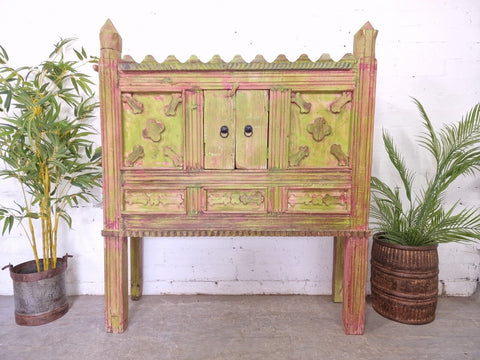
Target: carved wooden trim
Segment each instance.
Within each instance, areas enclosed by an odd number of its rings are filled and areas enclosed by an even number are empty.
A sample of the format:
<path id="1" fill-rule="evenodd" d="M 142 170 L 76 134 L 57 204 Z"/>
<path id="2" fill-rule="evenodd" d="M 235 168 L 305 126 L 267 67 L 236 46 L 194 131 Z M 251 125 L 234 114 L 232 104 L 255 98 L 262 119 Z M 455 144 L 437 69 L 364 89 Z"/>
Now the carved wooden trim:
<path id="1" fill-rule="evenodd" d="M 310 236 L 319 236 L 323 237 L 340 236 L 350 236 L 354 235 L 364 237 L 370 237 L 371 231 L 363 232 L 333 231 L 272 231 L 250 230 L 194 230 L 196 231 L 188 230 L 166 230 L 150 231 L 146 230 L 144 231 L 128 230 L 121 233 L 123 236 L 136 237 L 204 237 L 247 236 L 267 236 L 290 237 L 295 236 L 299 237 Z"/>
<path id="2" fill-rule="evenodd" d="M 175 151 L 172 147 L 168 146 L 164 146 L 163 148 L 163 152 L 165 156 L 169 158 L 174 166 L 178 168 L 183 168 L 183 164 L 184 164 L 182 155 L 175 152 Z"/>
<path id="3" fill-rule="evenodd" d="M 124 104 L 125 107 L 134 114 L 139 114 L 143 113 L 144 108 L 143 104 L 136 99 L 135 98 L 132 93 L 123 93 L 122 96 L 122 100 Z"/>
<path id="4" fill-rule="evenodd" d="M 162 136 L 161 136 L 165 129 L 164 123 L 158 122 L 154 119 L 148 119 L 146 123 L 146 125 L 142 132 L 142 136 L 146 139 L 149 139 L 154 142 L 158 142 L 161 140 Z"/>
<path id="5" fill-rule="evenodd" d="M 218 189 L 210 188 L 205 190 L 205 212 L 215 212 L 219 211 L 223 213 L 230 212 L 267 212 L 266 199 L 266 188 L 252 189 Z"/>
<path id="6" fill-rule="evenodd" d="M 341 145 L 337 144 L 333 144 L 330 149 L 330 153 L 337 159 L 338 166 L 348 166 L 349 161 L 347 156 L 344 152 Z"/>
<path id="7" fill-rule="evenodd" d="M 288 151 L 289 147 L 288 140 L 288 136 L 290 120 L 291 104 L 291 89 L 272 89 L 270 92 L 270 110 L 269 133 L 270 142 L 268 148 L 269 167 L 273 169 L 283 169 L 288 167 Z"/>
<path id="8" fill-rule="evenodd" d="M 293 93 L 292 96 L 291 102 L 298 106 L 301 114 L 305 114 L 309 113 L 312 105 L 304 100 L 302 97 L 301 93 L 297 92 L 295 93 Z"/>
<path id="9" fill-rule="evenodd" d="M 341 96 L 330 105 L 330 109 L 332 113 L 340 113 L 347 103 L 351 102 L 352 100 L 352 96 L 351 92 L 343 92 Z"/>
<path id="10" fill-rule="evenodd" d="M 126 165 L 127 166 L 132 167 L 140 160 L 145 156 L 144 149 L 141 145 L 135 145 L 133 149 L 127 156 L 125 161 Z"/>
<path id="11" fill-rule="evenodd" d="M 162 190 L 156 189 L 154 190 L 125 190 L 124 195 L 124 208 L 128 211 L 145 211 L 152 210 L 161 213 L 186 213 L 185 196 L 185 189 L 164 189 Z"/>
<path id="12" fill-rule="evenodd" d="M 203 92 L 199 90 L 197 91 L 185 91 L 184 94 L 185 101 L 183 102 L 185 117 L 185 155 L 184 162 L 186 170 L 197 169 L 201 169 L 204 167 L 203 144 L 203 138 L 195 135 L 204 133 L 203 124 L 203 116 L 204 112 L 203 105 Z"/>
<path id="13" fill-rule="evenodd" d="M 307 132 L 311 134 L 313 139 L 317 142 L 321 142 L 325 137 L 330 135 L 332 133 L 332 129 L 330 125 L 328 125 L 325 119 L 321 117 L 314 119 L 312 123 L 307 126 Z"/>
<path id="14" fill-rule="evenodd" d="M 135 62 L 129 55 L 125 56 L 120 64 L 119 68 L 124 71 L 197 71 L 230 70 L 243 71 L 252 70 L 273 71 L 296 70 L 347 70 L 351 69 L 355 66 L 357 59 L 350 54 L 346 54 L 342 59 L 337 62 L 333 61 L 328 54 L 324 54 L 316 61 L 312 61 L 305 55 L 300 56 L 296 61 L 290 62 L 284 55 L 280 55 L 272 62 L 267 62 L 260 54 L 250 63 L 245 62 L 241 56 L 237 55 L 229 62 L 225 62 L 217 55 L 213 57 L 210 61 L 203 63 L 194 55 L 183 64 L 172 55 L 168 56 L 166 60 L 160 63 L 155 60 L 152 56 L 148 56 L 140 63 Z"/>
<path id="15" fill-rule="evenodd" d="M 300 213 L 304 212 L 319 213 L 350 213 L 350 195 L 348 189 L 336 189 L 314 188 L 286 188 L 285 191 L 286 210 L 289 212 L 296 212 Z"/>
<path id="16" fill-rule="evenodd" d="M 289 165 L 293 167 L 299 166 L 302 160 L 308 157 L 310 152 L 308 146 L 303 145 L 299 147 L 297 152 L 291 155 L 289 159 Z"/>
<path id="17" fill-rule="evenodd" d="M 359 150 L 351 160 L 351 165 L 353 170 L 352 177 L 352 183 L 356 184 L 352 192 L 352 202 L 359 210 L 354 214 L 351 225 L 355 228 L 363 228 L 368 227 L 369 210 L 370 200 L 370 181 L 365 181 L 371 177 L 371 171 L 374 121 L 376 80 L 377 62 L 375 58 L 375 42 L 378 31 L 373 28 L 368 21 L 354 36 L 354 56 L 359 59 L 358 68 L 358 84 L 354 96 L 352 111 L 353 129 L 354 133 L 361 134 L 353 139 L 351 147 Z"/>
<path id="18" fill-rule="evenodd" d="M 183 102 L 182 95 L 178 93 L 174 93 L 176 94 L 172 94 L 172 97 L 170 102 L 167 106 L 165 110 L 165 115 L 170 116 L 175 116 L 176 114 L 177 108 L 179 105 L 179 104 Z"/>

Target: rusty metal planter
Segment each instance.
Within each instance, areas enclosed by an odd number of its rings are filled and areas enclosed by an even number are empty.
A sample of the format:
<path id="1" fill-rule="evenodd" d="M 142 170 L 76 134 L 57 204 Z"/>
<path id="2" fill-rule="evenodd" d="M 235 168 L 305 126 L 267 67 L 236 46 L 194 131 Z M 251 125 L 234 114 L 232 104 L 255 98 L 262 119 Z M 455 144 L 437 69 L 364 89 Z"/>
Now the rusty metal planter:
<path id="1" fill-rule="evenodd" d="M 62 258 L 58 258 L 56 268 L 41 272 L 37 272 L 35 261 L 30 261 L 14 266 L 10 265 L 10 275 L 13 281 L 15 309 L 15 320 L 18 325 L 34 326 L 41 325 L 51 322 L 61 317 L 68 312 L 68 300 L 66 294 L 66 274 L 68 254 Z"/>
<path id="2" fill-rule="evenodd" d="M 435 314 L 438 295 L 438 258 L 437 245 L 427 246 L 404 246 L 383 242 L 381 234 L 375 234 L 373 238 L 371 270 L 372 306 L 376 312 L 387 318 L 401 323 L 412 324 L 424 324 L 432 322 L 435 318 Z"/>

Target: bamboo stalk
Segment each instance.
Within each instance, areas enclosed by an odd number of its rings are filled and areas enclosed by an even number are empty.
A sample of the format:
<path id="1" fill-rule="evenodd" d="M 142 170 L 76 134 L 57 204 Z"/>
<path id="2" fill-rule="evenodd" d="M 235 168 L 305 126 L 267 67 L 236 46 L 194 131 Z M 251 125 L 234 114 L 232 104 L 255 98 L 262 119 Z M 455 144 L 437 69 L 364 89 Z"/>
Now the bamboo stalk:
<path id="1" fill-rule="evenodd" d="M 36 264 L 37 272 L 40 272 L 40 264 L 37 247 L 36 244 L 36 240 L 34 228 L 33 224 L 32 219 L 31 217 L 28 217 L 29 229 L 31 234 L 31 238 L 28 234 L 28 233 L 24 227 L 24 231 L 31 245 L 34 255 L 35 262 Z M 17 177 L 17 178 L 20 183 L 27 213 L 29 213 L 31 210 L 29 206 L 29 202 L 27 200 L 25 189 L 23 183 L 19 177 Z"/>
<path id="2" fill-rule="evenodd" d="M 50 261 L 48 260 L 50 259 L 48 235 L 48 195 L 49 197 L 48 190 L 48 169 L 45 168 L 45 164 L 42 167 L 42 177 L 44 189 L 44 196 L 41 202 L 41 206 L 40 210 L 42 222 L 42 231 L 43 247 L 43 251 L 44 271 L 49 270 L 50 266 L 49 265 Z"/>

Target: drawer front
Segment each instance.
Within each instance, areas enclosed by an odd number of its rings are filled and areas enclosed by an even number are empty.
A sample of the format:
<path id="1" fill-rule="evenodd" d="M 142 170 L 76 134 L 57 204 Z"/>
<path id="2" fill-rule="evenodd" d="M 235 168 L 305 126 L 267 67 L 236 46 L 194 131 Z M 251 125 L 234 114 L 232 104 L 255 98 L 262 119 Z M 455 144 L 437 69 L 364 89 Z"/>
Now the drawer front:
<path id="1" fill-rule="evenodd" d="M 217 212 L 225 212 L 223 213 L 236 212 L 263 213 L 267 213 L 267 189 L 265 188 L 230 189 L 208 188 L 204 188 L 204 212 L 208 213 Z"/>
<path id="2" fill-rule="evenodd" d="M 125 190 L 123 194 L 123 210 L 129 212 L 146 212 L 164 214 L 186 214 L 186 200 L 185 189 L 155 189 L 153 190 Z"/>
<path id="3" fill-rule="evenodd" d="M 307 188 L 284 188 L 283 190 L 284 208 L 286 212 L 293 213 L 309 213 L 346 214 L 350 213 L 350 189 L 329 189 Z"/>

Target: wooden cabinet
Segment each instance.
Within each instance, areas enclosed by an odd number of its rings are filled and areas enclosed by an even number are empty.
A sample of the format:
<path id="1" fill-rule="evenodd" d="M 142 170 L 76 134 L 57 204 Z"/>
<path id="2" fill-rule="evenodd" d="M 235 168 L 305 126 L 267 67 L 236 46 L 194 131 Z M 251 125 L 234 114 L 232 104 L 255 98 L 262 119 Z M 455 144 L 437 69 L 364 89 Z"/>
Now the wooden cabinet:
<path id="1" fill-rule="evenodd" d="M 127 56 L 121 59 L 121 38 L 108 20 L 101 32 L 101 57 L 99 62 L 104 178 L 104 209 L 106 321 L 108 331 L 121 332 L 126 328 L 128 306 L 127 291 L 127 238 L 132 236 L 132 293 L 137 299 L 141 294 L 141 236 L 215 236 L 220 235 L 331 236 L 335 238 L 335 266 L 333 290 L 335 301 L 344 300 L 343 319 L 346 333 L 363 333 L 368 237 L 368 213 L 376 65 L 374 50 L 376 32 L 368 22 L 355 36 L 354 52 L 336 62 L 325 55 L 313 62 L 304 55 L 292 63 L 281 55 L 271 63 L 258 56 L 248 64 L 238 56 L 228 63 L 216 56 L 206 64 L 193 57 L 183 64 L 171 56 L 161 63 L 149 56 L 139 63 Z"/>

